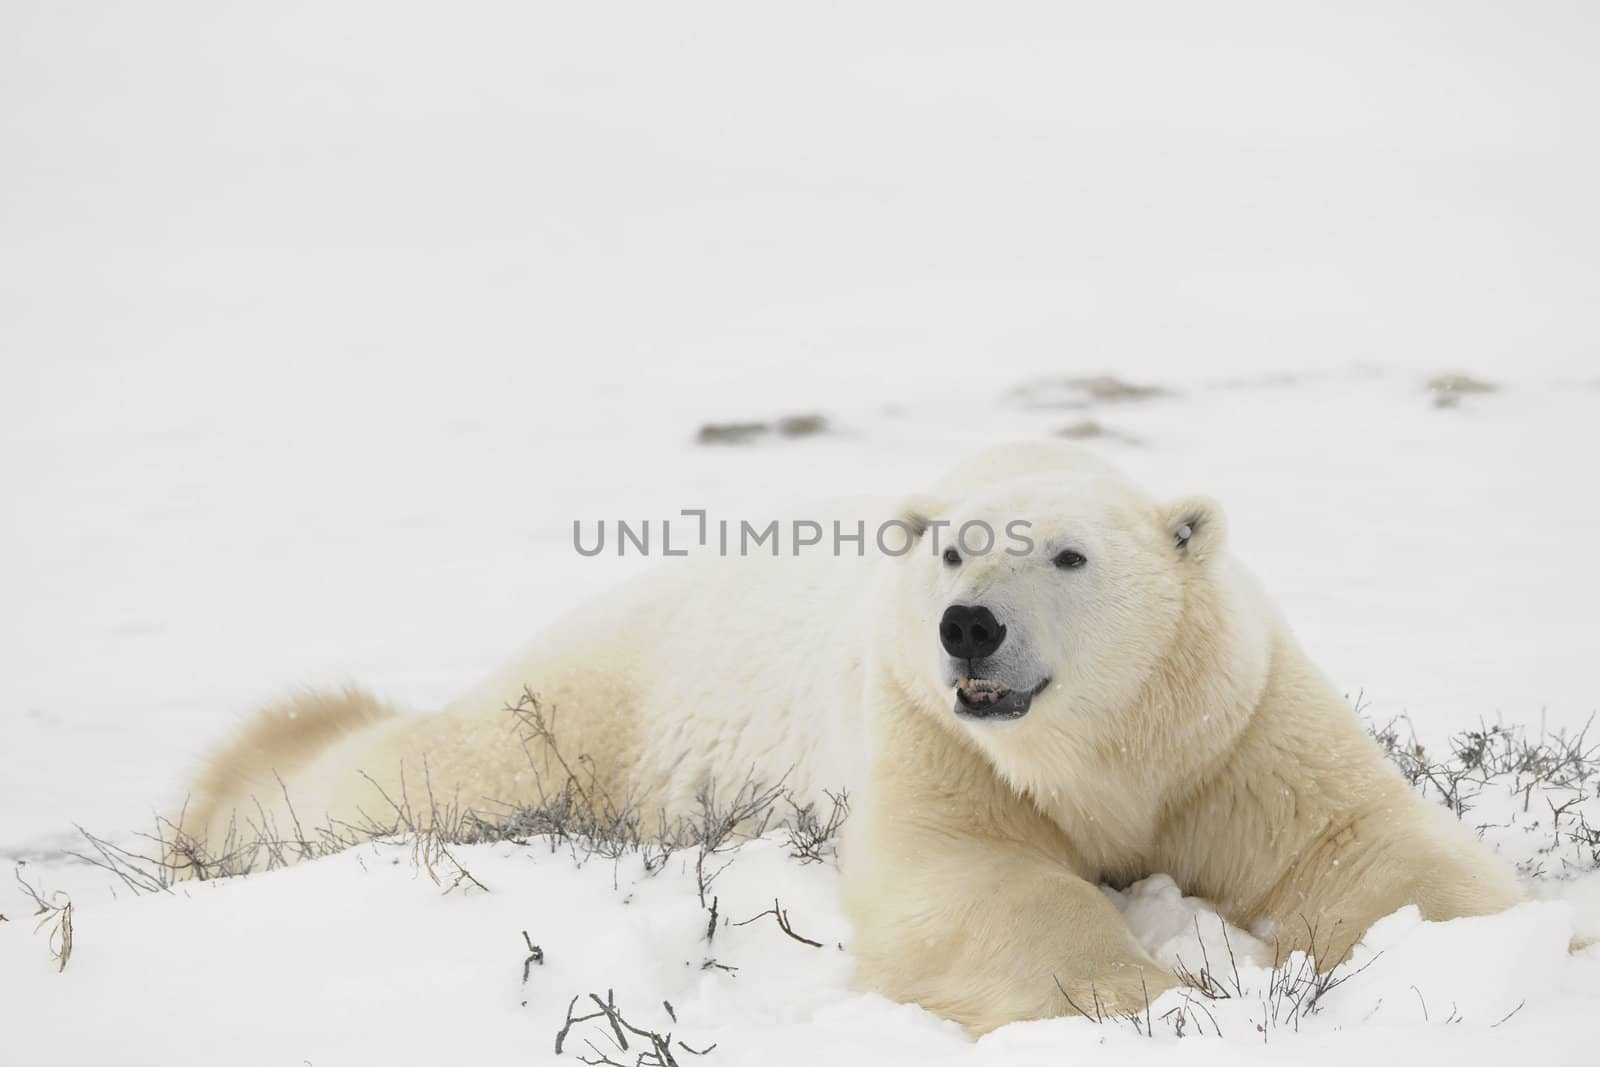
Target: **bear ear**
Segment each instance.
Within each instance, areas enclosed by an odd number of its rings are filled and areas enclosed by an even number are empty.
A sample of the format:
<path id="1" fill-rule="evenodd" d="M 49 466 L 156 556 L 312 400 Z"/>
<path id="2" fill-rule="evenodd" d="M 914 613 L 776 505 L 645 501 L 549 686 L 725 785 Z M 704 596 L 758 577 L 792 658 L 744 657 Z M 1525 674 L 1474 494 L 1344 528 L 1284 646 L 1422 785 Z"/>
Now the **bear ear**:
<path id="1" fill-rule="evenodd" d="M 1167 505 L 1163 510 L 1164 526 L 1174 550 L 1182 557 L 1204 562 L 1214 556 L 1225 542 L 1226 522 L 1220 506 L 1212 499 L 1205 497 L 1187 497 Z"/>
<path id="2" fill-rule="evenodd" d="M 945 511 L 947 505 L 940 499 L 924 495 L 915 495 L 901 499 L 895 507 L 892 521 L 901 524 L 908 534 L 907 552 L 923 535 L 938 516 Z"/>

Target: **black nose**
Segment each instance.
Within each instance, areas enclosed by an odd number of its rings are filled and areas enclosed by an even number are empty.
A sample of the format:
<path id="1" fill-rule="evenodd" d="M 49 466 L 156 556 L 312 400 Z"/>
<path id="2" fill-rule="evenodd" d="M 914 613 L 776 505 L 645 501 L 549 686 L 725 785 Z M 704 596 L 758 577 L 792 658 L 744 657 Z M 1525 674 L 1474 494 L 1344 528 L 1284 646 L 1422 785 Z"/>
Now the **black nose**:
<path id="1" fill-rule="evenodd" d="M 982 606 L 951 605 L 944 613 L 940 625 L 941 644 L 950 656 L 962 659 L 979 659 L 990 655 L 1000 648 L 1006 636 L 1006 627 L 1001 625 L 989 609 Z"/>

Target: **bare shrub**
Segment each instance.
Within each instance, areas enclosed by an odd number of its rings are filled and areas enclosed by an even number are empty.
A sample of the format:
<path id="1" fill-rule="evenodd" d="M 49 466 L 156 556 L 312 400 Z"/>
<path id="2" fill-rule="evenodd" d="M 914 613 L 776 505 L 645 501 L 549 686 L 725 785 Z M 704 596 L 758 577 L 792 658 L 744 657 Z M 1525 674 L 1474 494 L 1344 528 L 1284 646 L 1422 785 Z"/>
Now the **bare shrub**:
<path id="1" fill-rule="evenodd" d="M 772 908 L 761 912 L 748 919 L 732 925 L 739 926 L 749 925 L 769 915 L 773 916 L 777 924 L 784 934 L 798 942 L 816 948 L 822 948 L 822 943 L 800 935 L 793 928 L 790 922 L 787 910 L 782 908 L 778 899 L 774 898 Z"/>
<path id="2" fill-rule="evenodd" d="M 1498 723 L 1459 732 L 1448 738 L 1446 754 L 1437 756 L 1418 740 L 1410 719 L 1399 715 L 1381 726 L 1369 722 L 1367 732 L 1412 785 L 1425 795 L 1434 794 L 1459 816 L 1470 810 L 1471 802 L 1489 785 L 1503 786 L 1523 799 L 1527 811 L 1535 789 L 1567 789 L 1581 793 L 1590 783 L 1600 783 L 1600 744 L 1587 740 L 1592 720 L 1574 734 L 1559 730 L 1531 734 L 1525 727 Z"/>
<path id="3" fill-rule="evenodd" d="M 837 792 L 823 791 L 830 804 L 830 810 L 825 818 L 820 816 L 814 803 L 797 804 L 792 798 L 787 798 L 793 812 L 784 825 L 790 856 L 804 863 L 822 862 L 836 854 L 837 839 L 850 810 L 848 793 L 843 790 Z"/>
<path id="4" fill-rule="evenodd" d="M 134 893 L 167 892 L 180 880 L 226 878 L 325 856 L 369 841 L 392 840 L 411 844 L 414 865 L 448 893 L 458 888 L 487 888 L 455 858 L 454 846 L 498 842 L 566 849 L 577 862 L 638 857 L 647 873 L 658 873 L 673 854 L 693 850 L 698 895 L 709 912 L 708 891 L 739 844 L 778 826 L 786 827 L 792 852 L 805 862 L 825 860 L 849 810 L 844 794 L 828 794 L 832 806 L 826 818 L 818 815 L 813 804 L 799 804 L 781 780 L 769 786 L 750 774 L 729 793 L 713 778 L 701 786 L 692 812 L 671 818 L 661 809 L 647 811 L 634 796 L 611 789 L 589 755 L 569 756 L 558 741 L 556 712 L 528 688 L 506 709 L 535 776 L 534 798 L 517 803 L 462 804 L 458 796 L 438 796 L 424 759 L 421 795 L 414 800 L 402 766 L 394 794 L 365 772 L 385 810 L 362 812 L 356 822 L 325 818 L 319 826 L 303 822 L 280 778 L 283 816 L 275 815 L 259 802 L 233 813 L 218 838 L 202 840 L 184 830 L 182 812 L 176 819 L 156 818 L 153 830 L 134 834 L 131 843 L 118 844 L 77 827 L 88 849 L 68 854 L 112 874 Z M 779 804 L 788 804 L 790 817 L 778 819 Z"/>
<path id="5" fill-rule="evenodd" d="M 595 1027 L 601 1040 L 609 1042 L 615 1052 L 633 1054 L 631 1064 L 613 1059 L 608 1051 L 604 1051 L 591 1039 L 584 1039 L 591 1055 L 577 1057 L 585 1064 L 615 1067 L 679 1067 L 673 1051 L 674 1043 L 681 1051 L 697 1056 L 704 1055 L 716 1048 L 714 1044 L 702 1049 L 696 1049 L 681 1041 L 674 1042 L 672 1032 L 662 1033 L 639 1026 L 625 1018 L 616 1004 L 614 991 L 608 989 L 604 999 L 594 992 L 587 995 L 598 1010 L 582 1015 L 574 1015 L 581 996 L 574 996 L 570 1002 L 565 1021 L 555 1037 L 554 1050 L 557 1055 L 563 1054 L 566 1041 L 575 1025 L 595 1020 L 604 1020 Z M 663 1006 L 675 1023 L 676 1019 L 670 1004 L 664 1002 Z"/>
<path id="6" fill-rule="evenodd" d="M 1600 869 L 1600 835 L 1589 821 L 1600 798 L 1600 744 L 1588 740 L 1592 721 L 1576 732 L 1486 723 L 1450 736 L 1441 750 L 1431 749 L 1418 740 L 1410 720 L 1401 715 L 1381 725 L 1368 722 L 1368 733 L 1421 796 L 1437 799 L 1463 820 L 1487 799 L 1509 800 L 1525 817 L 1510 823 L 1484 823 L 1475 827 L 1480 836 L 1491 828 L 1535 834 L 1535 854 L 1518 862 L 1519 870 L 1527 877 L 1545 876 L 1544 857 L 1558 856 L 1564 869 L 1579 872 Z M 1538 844 L 1545 830 L 1541 809 L 1549 810 L 1548 837 Z"/>

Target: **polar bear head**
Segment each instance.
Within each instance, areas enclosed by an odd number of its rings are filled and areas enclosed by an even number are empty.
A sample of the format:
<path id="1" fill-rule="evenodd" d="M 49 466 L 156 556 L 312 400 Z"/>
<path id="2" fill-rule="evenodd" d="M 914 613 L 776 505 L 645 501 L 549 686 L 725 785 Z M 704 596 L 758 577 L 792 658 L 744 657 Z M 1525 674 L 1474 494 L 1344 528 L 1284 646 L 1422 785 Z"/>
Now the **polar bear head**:
<path id="1" fill-rule="evenodd" d="M 916 537 L 890 579 L 893 675 L 918 705 L 954 723 L 991 753 L 1064 740 L 1092 747 L 1144 728 L 1153 704 L 1224 681 L 1237 654 L 1227 646 L 1237 639 L 1222 511 L 1203 496 L 1157 503 L 1100 463 L 995 463 L 990 456 L 970 475 L 942 487 L 954 494 L 914 499 L 902 507 L 902 519 Z"/>

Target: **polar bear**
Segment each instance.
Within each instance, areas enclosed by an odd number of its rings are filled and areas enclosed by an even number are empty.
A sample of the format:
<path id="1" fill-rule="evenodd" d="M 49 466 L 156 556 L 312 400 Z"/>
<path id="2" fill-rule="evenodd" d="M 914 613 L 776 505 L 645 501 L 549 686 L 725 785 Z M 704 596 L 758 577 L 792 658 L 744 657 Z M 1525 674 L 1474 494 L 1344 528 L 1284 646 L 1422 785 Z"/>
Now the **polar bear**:
<path id="1" fill-rule="evenodd" d="M 706 782 L 785 777 L 802 799 L 845 786 L 855 799 L 840 864 L 860 987 L 924 1006 L 979 1033 L 1018 1019 L 1138 1009 L 1178 981 L 1142 950 L 1101 888 L 1164 872 L 1237 924 L 1332 967 L 1375 919 L 1412 903 L 1430 920 L 1496 912 L 1520 899 L 1514 875 L 1447 814 L 1417 798 L 1363 731 L 1355 715 L 1296 644 L 1286 623 L 1229 551 L 1220 507 L 1200 497 L 1159 504 L 1092 455 L 1070 445 L 1034 443 L 991 450 L 879 517 L 902 541 L 777 556 L 673 560 L 553 626 L 529 653 L 436 716 L 400 716 L 360 692 L 302 696 L 264 713 L 195 783 L 182 828 L 198 840 L 222 834 L 235 807 L 286 821 L 295 809 L 345 823 L 412 801 L 424 777 L 430 794 L 493 816 L 538 795 L 547 743 L 519 735 L 506 709 L 529 686 L 552 711 L 560 748 L 590 756 L 595 795 L 628 796 L 671 813 L 689 811 Z"/>

